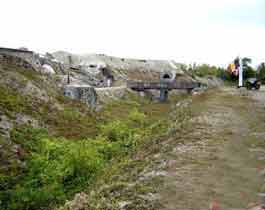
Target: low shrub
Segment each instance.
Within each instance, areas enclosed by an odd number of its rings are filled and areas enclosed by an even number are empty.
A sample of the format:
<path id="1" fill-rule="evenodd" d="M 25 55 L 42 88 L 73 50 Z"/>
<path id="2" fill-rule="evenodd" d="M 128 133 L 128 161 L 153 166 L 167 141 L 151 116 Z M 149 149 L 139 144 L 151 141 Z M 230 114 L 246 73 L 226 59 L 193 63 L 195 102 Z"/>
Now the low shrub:
<path id="1" fill-rule="evenodd" d="M 16 92 L 9 88 L 0 86 L 0 107 L 5 113 L 7 115 L 11 117 L 12 117 L 12 113 L 15 112 L 17 113 L 25 111 L 25 107 L 27 103 L 27 100 L 16 93 Z"/>
<path id="2" fill-rule="evenodd" d="M 146 133 L 150 134 L 148 125 L 145 115 L 135 107 L 128 115 L 126 119 L 110 121 L 100 126 L 100 131 L 97 137 L 92 139 L 76 140 L 69 140 L 62 138 L 57 138 L 51 137 L 45 129 L 37 129 L 27 126 L 18 127 L 12 130 L 11 135 L 12 141 L 20 145 L 28 154 L 25 158 L 27 168 L 23 173 L 19 180 L 16 180 L 15 184 L 3 193 L 0 194 L 0 200 L 2 200 L 2 204 L 0 204 L 0 208 L 9 209 L 46 209 L 61 203 L 75 194 L 83 190 L 85 185 L 88 188 L 98 174 L 111 159 L 126 156 L 135 149 L 139 141 Z M 81 116 L 80 112 L 73 110 L 66 110 L 64 114 L 67 119 L 71 120 Z M 5 180 L 9 178 L 1 174 L 0 179 Z"/>
<path id="3" fill-rule="evenodd" d="M 70 141 L 63 139 L 43 138 L 38 141 L 38 143 L 34 143 L 34 150 L 27 159 L 27 169 L 22 179 L 18 181 L 16 185 L 11 189 L 7 193 L 10 200 L 8 205 L 8 209 L 36 209 L 47 208 L 63 201 L 70 196 L 77 192 L 81 191 L 84 185 L 89 186 L 91 181 L 103 167 L 105 163 L 104 156 L 97 148 L 96 146 L 91 145 L 89 140 Z"/>
<path id="4" fill-rule="evenodd" d="M 101 130 L 101 135 L 107 138 L 109 141 L 114 142 L 120 141 L 124 141 L 130 138 L 132 134 L 132 132 L 130 128 L 129 128 L 127 124 L 119 120 L 116 120 L 114 121 L 101 126 L 100 132 Z"/>

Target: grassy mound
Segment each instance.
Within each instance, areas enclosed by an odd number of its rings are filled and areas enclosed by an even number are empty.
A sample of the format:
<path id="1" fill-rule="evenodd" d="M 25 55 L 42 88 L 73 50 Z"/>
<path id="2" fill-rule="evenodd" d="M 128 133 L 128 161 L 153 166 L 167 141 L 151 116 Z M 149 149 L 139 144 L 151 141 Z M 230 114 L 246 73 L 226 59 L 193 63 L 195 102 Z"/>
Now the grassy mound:
<path id="1" fill-rule="evenodd" d="M 62 92 L 56 85 L 56 78 L 50 78 L 42 76 L 32 70 L 10 65 L 0 66 L 1 81 L 0 102 L 1 114 L 6 116 L 13 124 L 8 141 L 5 136 L 0 137 L 0 209 L 49 209 L 63 203 L 67 199 L 71 199 L 75 193 L 88 189 L 102 171 L 110 164 L 121 161 L 132 154 L 145 140 L 167 131 L 168 123 L 168 114 L 171 109 L 171 104 L 152 104 L 131 94 L 122 100 L 108 104 L 100 113 L 94 113 L 85 105 L 77 101 L 70 100 L 62 96 Z M 37 121 L 39 125 L 34 127 L 29 123 L 17 123 L 17 114 L 29 117 Z"/>

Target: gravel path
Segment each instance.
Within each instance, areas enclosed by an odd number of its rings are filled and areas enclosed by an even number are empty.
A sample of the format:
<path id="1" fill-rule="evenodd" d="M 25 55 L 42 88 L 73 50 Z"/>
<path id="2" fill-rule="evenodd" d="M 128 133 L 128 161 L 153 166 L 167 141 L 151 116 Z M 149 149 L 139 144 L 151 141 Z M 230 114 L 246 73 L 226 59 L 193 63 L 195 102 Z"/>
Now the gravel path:
<path id="1" fill-rule="evenodd" d="M 258 192 L 262 190 L 263 181 L 258 171 L 265 166 L 265 143 L 264 123 L 265 117 L 264 113 L 265 91 L 263 87 L 261 91 L 248 91 L 241 89 L 226 88 L 221 91 L 217 92 L 208 93 L 202 101 L 199 97 L 194 99 L 192 109 L 196 117 L 193 120 L 192 127 L 189 132 L 182 136 L 182 142 L 175 145 L 171 142 L 172 149 L 162 154 L 162 157 L 167 163 L 163 171 L 165 175 L 163 179 L 164 184 L 159 193 L 159 202 L 162 206 L 161 209 L 169 210 L 184 209 L 205 209 L 214 201 L 220 203 L 221 209 L 243 209 L 252 204 L 259 202 Z"/>
<path id="2" fill-rule="evenodd" d="M 114 170 L 108 184 L 102 183 L 101 188 L 91 192 L 90 197 L 100 206 L 105 206 L 101 209 L 152 210 L 193 210 L 208 209 L 212 203 L 218 203 L 221 210 L 244 210 L 260 202 L 259 193 L 265 192 L 265 108 L 265 90 L 264 86 L 260 91 L 250 91 L 230 87 L 226 87 L 219 90 L 212 90 L 194 96 L 175 105 L 171 114 L 173 119 L 172 126 L 168 135 L 152 141 L 151 145 L 143 148 L 135 154 L 133 159 L 125 162 L 121 167 Z"/>

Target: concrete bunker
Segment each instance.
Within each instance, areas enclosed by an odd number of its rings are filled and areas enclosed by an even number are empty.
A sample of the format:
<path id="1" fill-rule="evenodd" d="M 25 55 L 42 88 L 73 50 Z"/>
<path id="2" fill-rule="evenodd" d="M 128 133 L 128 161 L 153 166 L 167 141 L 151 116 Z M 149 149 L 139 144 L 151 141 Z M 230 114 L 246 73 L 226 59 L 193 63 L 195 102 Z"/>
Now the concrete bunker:
<path id="1" fill-rule="evenodd" d="M 174 81 L 175 79 L 175 73 L 171 71 L 164 71 L 160 76 L 160 82 L 163 83 L 169 83 Z M 166 101 L 168 99 L 169 93 L 169 89 L 167 88 L 160 87 L 162 88 L 158 91 L 160 92 L 159 99 L 161 101 Z"/>
<path id="2" fill-rule="evenodd" d="M 141 92 L 139 93 L 144 96 L 145 91 L 159 91 L 159 98 L 160 102 L 167 101 L 169 94 L 170 91 L 175 90 L 188 90 L 189 92 L 195 88 L 199 87 L 200 84 L 190 79 L 176 79 L 176 74 L 173 70 L 173 72 L 164 72 L 164 73 L 160 75 L 160 81 L 127 81 L 127 87 L 135 91 Z"/>
<path id="3" fill-rule="evenodd" d="M 103 86 L 106 87 L 110 87 L 112 86 L 114 81 L 114 77 L 111 72 L 107 67 L 103 67 L 102 69 L 101 67 L 101 71 L 103 76 Z"/>
<path id="4" fill-rule="evenodd" d="M 39 59 L 37 55 L 32 51 L 27 50 L 26 48 L 20 49 L 4 48 L 0 48 L 0 55 L 2 55 L 16 57 L 20 58 L 25 61 L 29 63 L 33 68 L 38 69 L 40 66 Z"/>
<path id="5" fill-rule="evenodd" d="M 176 75 L 175 72 L 169 71 L 164 71 L 160 76 L 160 81 L 163 82 L 171 82 L 175 79 Z"/>
<path id="6" fill-rule="evenodd" d="M 95 90 L 93 87 L 86 85 L 66 85 L 64 91 L 64 95 L 72 99 L 81 101 L 86 104 L 92 107 L 93 109 L 96 105 L 97 101 L 97 95 Z"/>

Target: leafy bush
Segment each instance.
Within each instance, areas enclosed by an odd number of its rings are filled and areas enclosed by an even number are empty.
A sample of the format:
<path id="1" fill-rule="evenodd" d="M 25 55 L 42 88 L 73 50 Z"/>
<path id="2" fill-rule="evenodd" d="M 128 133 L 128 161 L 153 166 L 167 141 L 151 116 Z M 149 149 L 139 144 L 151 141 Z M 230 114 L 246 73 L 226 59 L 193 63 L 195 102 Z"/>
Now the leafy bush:
<path id="1" fill-rule="evenodd" d="M 24 88 L 29 79 L 37 87 L 46 91 L 51 100 L 47 102 L 42 101 L 34 94 L 22 97 L 17 87 L 0 87 L 0 108 L 7 117 L 16 117 L 17 113 L 21 113 L 39 121 L 41 125 L 46 125 L 47 130 L 33 128 L 27 125 L 14 128 L 11 133 L 11 138 L 6 147 L 0 142 L 2 148 L 0 166 L 0 209 L 9 209 L 13 210 L 22 209 L 51 209 L 67 199 L 71 199 L 74 194 L 90 187 L 95 178 L 110 161 L 117 162 L 122 161 L 127 155 L 132 153 L 138 145 L 151 136 L 159 134 L 167 129 L 167 124 L 158 121 L 166 116 L 171 104 L 152 104 L 130 93 L 122 100 L 116 100 L 105 107 L 103 111 L 95 114 L 84 104 L 61 96 L 57 90 L 49 85 L 40 77 L 33 72 L 26 72 L 22 70 L 14 69 L 15 72 L 19 71 L 20 77 L 14 82 Z M 14 144 L 20 145 L 14 147 Z"/>
<path id="2" fill-rule="evenodd" d="M 112 142 L 108 141 L 105 137 L 100 136 L 95 139 L 91 139 L 90 141 L 91 147 L 93 147 L 97 149 L 99 153 L 103 155 L 105 161 L 107 161 L 111 160 L 116 157 L 120 155 L 121 153 L 121 146 L 119 142 Z"/>
<path id="3" fill-rule="evenodd" d="M 243 75 L 244 79 L 256 77 L 256 72 L 252 67 L 248 66 L 244 67 Z"/>
<path id="4" fill-rule="evenodd" d="M 143 136 L 145 132 L 142 131 L 148 131 L 147 124 L 147 123 L 145 115 L 137 109 L 135 107 L 129 114 L 127 119 L 123 121 L 119 120 L 115 120 L 104 125 L 102 125 L 100 130 L 101 132 L 101 136 L 111 142 L 115 142 L 122 147 L 121 152 L 125 152 L 129 150 L 133 150 L 137 146 L 139 139 Z"/>
<path id="5" fill-rule="evenodd" d="M 12 112 L 16 112 L 17 113 L 25 111 L 25 109 L 27 102 L 26 98 L 22 97 L 16 93 L 16 92 L 11 89 L 6 87 L 0 86 L 0 107 L 8 116 L 12 117 Z"/>
<path id="6" fill-rule="evenodd" d="M 108 140 L 112 142 L 123 141 L 129 138 L 130 138 L 131 134 L 132 134 L 130 129 L 129 129 L 128 125 L 123 122 L 119 120 L 116 120 L 114 121 L 101 126 L 101 132 L 102 136 L 106 137 Z"/>
<path id="7" fill-rule="evenodd" d="M 30 151 L 35 151 L 41 139 L 48 136 L 48 134 L 47 130 L 43 129 L 38 129 L 28 126 L 20 126 L 22 127 L 17 127 L 12 130 L 11 133 L 11 140 L 15 143 L 22 145 L 25 150 Z"/>
<path id="8" fill-rule="evenodd" d="M 147 125 L 147 122 L 145 114 L 141 112 L 139 112 L 139 110 L 135 108 L 136 109 L 134 109 L 130 112 L 128 117 L 130 126 L 141 127 L 143 127 Z"/>
<path id="9" fill-rule="evenodd" d="M 220 69 L 216 68 L 218 67 L 207 65 L 208 64 L 205 64 L 198 66 L 193 70 L 192 70 L 194 75 L 201 77 L 208 76 L 218 76 L 219 74 Z"/>
<path id="10" fill-rule="evenodd" d="M 50 133 L 44 129 L 38 129 L 27 126 L 23 126 L 14 128 L 11 133 L 11 141 L 20 145 L 27 154 L 23 157 L 27 167 L 11 176 L 0 171 L 0 186 L 2 191 L 0 193 L 0 209 L 9 209 L 13 210 L 20 209 L 49 209 L 60 204 L 71 197 L 76 193 L 84 190 L 84 186 L 88 188 L 95 180 L 96 177 L 111 160 L 115 159 L 121 160 L 136 149 L 139 143 L 142 143 L 148 137 L 163 132 L 167 129 L 167 124 L 158 121 L 158 115 L 161 116 L 161 109 L 166 112 L 169 106 L 157 105 L 141 104 L 136 101 L 127 100 L 118 103 L 99 115 L 101 122 L 95 125 L 95 118 L 91 119 L 89 113 L 82 112 L 79 108 L 67 108 L 63 111 L 54 113 L 44 119 L 49 120 L 49 125 L 61 130 Z M 93 128 L 97 127 L 97 135 L 89 137 L 87 130 L 92 123 Z M 58 137 L 52 137 L 53 133 L 67 135 L 69 139 Z M 39 111 L 42 113 L 50 114 L 49 109 Z M 143 109 L 148 105 L 148 110 Z M 149 119 L 151 115 L 153 119 Z"/>
<path id="11" fill-rule="evenodd" d="M 84 185 L 89 186 L 91 181 L 103 167 L 105 162 L 103 157 L 104 157 L 96 147 L 91 145 L 90 141 L 86 140 L 82 140 L 74 142 L 63 139 L 54 139 L 44 138 L 34 145 L 34 150 L 28 158 L 27 163 L 28 168 L 23 178 L 10 190 L 8 192 L 10 199 L 8 209 L 36 209 L 45 208 L 64 201 L 69 196 L 81 190 Z"/>
<path id="12" fill-rule="evenodd" d="M 265 63 L 261 63 L 258 68 L 257 71 L 257 75 L 258 79 L 260 79 L 264 85 L 265 81 Z"/>
<path id="13" fill-rule="evenodd" d="M 13 129 L 11 133 L 11 139 L 16 143 L 21 145 L 28 154 L 26 158 L 27 165 L 27 169 L 19 180 L 17 180 L 15 185 L 0 195 L 0 200 L 4 201 L 3 207 L 9 209 L 38 209 L 49 208 L 58 204 L 65 200 L 77 192 L 82 191 L 83 186 L 89 186 L 96 176 L 103 168 L 105 164 L 114 158 L 123 156 L 134 150 L 138 141 L 148 128 L 145 115 L 137 109 L 135 107 L 128 115 L 127 119 L 110 121 L 100 127 L 100 134 L 94 139 L 77 140 L 72 141 L 61 138 L 55 138 L 49 137 L 48 132 L 43 129 L 35 129 L 28 126 L 24 126 Z M 74 110 L 66 110 L 64 115 L 69 119 L 78 117 L 80 113 Z M 5 180 L 8 178 L 1 175 L 1 180 Z"/>

